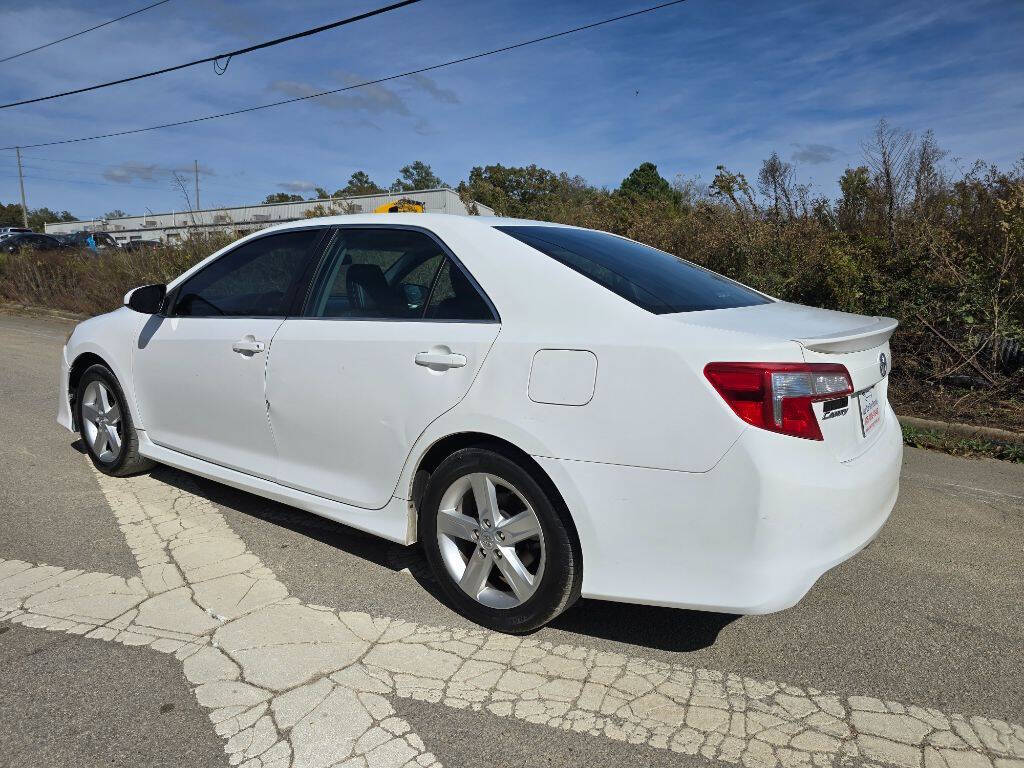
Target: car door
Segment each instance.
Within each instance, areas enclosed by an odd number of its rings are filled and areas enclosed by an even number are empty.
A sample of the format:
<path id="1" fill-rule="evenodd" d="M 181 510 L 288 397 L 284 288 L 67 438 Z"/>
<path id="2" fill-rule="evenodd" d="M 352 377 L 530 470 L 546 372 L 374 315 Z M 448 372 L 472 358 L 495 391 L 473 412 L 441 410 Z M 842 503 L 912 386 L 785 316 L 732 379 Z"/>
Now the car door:
<path id="1" fill-rule="evenodd" d="M 437 238 L 424 230 L 386 226 L 339 228 L 333 235 L 302 316 L 287 319 L 274 338 L 268 366 L 268 413 L 279 452 L 277 481 L 285 485 L 368 509 L 382 508 L 389 500 L 412 445 L 428 424 L 463 399 L 500 328 L 496 311 L 477 284 Z"/>
<path id="2" fill-rule="evenodd" d="M 169 294 L 166 316 L 153 318 L 143 327 L 134 355 L 133 372 L 137 402 L 149 438 L 159 445 L 227 467 L 269 478 L 276 453 L 267 420 L 265 389 L 266 360 L 272 340 L 309 277 L 310 265 L 324 228 L 307 228 L 266 235 L 249 241 L 228 252 L 190 276 Z"/>

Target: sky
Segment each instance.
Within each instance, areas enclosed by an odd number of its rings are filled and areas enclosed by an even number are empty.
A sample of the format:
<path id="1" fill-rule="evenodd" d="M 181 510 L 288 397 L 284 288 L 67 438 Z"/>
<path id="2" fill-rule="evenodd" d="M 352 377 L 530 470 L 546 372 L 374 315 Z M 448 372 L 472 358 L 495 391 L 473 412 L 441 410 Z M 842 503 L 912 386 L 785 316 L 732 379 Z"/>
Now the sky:
<path id="1" fill-rule="evenodd" d="M 538 165 L 613 188 L 641 162 L 652 161 L 669 181 L 681 175 L 709 184 L 719 163 L 754 178 L 762 160 L 774 151 L 795 165 L 797 179 L 832 197 L 842 169 L 864 163 L 861 145 L 880 118 L 916 134 L 932 128 L 954 171 L 980 159 L 1008 167 L 1024 154 L 1024 0 L 842 1 L 690 0 L 672 7 L 529 47 L 332 96 L 199 124 L 108 139 L 23 150 L 28 206 L 65 210 L 87 219 L 117 208 L 133 214 L 179 210 L 186 204 L 172 177 L 176 171 L 189 177 L 199 161 L 201 207 L 257 202 L 278 190 L 312 196 L 314 185 L 337 190 L 359 169 L 386 186 L 404 164 L 423 159 L 447 184 L 456 185 L 477 164 Z M 656 0 L 424 0 L 382 16 L 237 58 L 220 77 L 210 64 L 85 94 L 0 111 L 0 146 L 33 144 L 142 127 L 237 109 L 404 72 L 644 8 Z M 61 44 L 0 64 L 0 101 L 29 98 L 164 67 L 319 25 L 386 4 L 388 0 L 171 0 L 161 6 Z M 148 5 L 148 0 L 0 2 L 0 58 Z M 15 153 L 0 151 L 0 203 L 19 200 Z"/>

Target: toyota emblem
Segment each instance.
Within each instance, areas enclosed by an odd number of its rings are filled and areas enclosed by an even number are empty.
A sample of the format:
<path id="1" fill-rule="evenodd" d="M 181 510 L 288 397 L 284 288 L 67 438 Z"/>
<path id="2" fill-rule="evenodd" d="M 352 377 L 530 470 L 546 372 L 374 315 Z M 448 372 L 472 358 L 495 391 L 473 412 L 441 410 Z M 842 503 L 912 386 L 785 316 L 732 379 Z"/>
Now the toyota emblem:
<path id="1" fill-rule="evenodd" d="M 880 373 L 883 377 L 887 374 L 888 368 L 888 360 L 886 355 L 884 352 L 879 354 L 879 369 Z"/>

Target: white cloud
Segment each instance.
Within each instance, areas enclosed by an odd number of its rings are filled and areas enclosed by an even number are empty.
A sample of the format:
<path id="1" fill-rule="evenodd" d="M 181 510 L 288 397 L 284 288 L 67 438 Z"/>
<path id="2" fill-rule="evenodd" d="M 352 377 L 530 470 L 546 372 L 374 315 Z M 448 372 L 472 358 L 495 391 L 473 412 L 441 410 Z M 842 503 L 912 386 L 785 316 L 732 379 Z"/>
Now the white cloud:
<path id="1" fill-rule="evenodd" d="M 102 175 L 106 180 L 118 183 L 130 184 L 135 181 L 150 181 L 169 178 L 176 173 L 180 174 L 193 175 L 196 169 L 193 165 L 180 165 L 176 167 L 163 166 L 159 164 L 127 161 L 109 167 L 103 171 Z M 213 176 L 217 173 L 207 165 L 199 164 L 198 171 L 201 176 Z"/>
<path id="2" fill-rule="evenodd" d="M 407 80 L 439 101 L 444 103 L 453 104 L 459 104 L 460 100 L 458 94 L 452 89 L 439 86 L 435 80 L 423 74 L 415 74 L 408 77 Z"/>
<path id="3" fill-rule="evenodd" d="M 313 192 L 318 185 L 311 181 L 299 180 L 294 181 L 278 182 L 277 186 L 282 190 L 286 192 L 299 194 L 304 193 Z"/>
<path id="4" fill-rule="evenodd" d="M 316 97 L 314 103 L 332 110 L 351 112 L 360 112 L 372 115 L 396 115 L 404 117 L 411 117 L 412 113 L 404 99 L 393 91 L 379 84 L 360 87 L 353 90 Z M 315 93 L 329 89 L 302 81 L 280 80 L 271 83 L 270 90 L 289 98 L 308 97 Z M 341 80 L 347 86 L 356 85 L 366 80 L 350 73 L 341 73 Z"/>
<path id="5" fill-rule="evenodd" d="M 811 165 L 819 165 L 830 161 L 843 154 L 838 148 L 829 145 L 814 143 L 800 144 L 802 143 L 794 143 L 793 145 L 796 149 L 791 158 L 795 161 Z"/>

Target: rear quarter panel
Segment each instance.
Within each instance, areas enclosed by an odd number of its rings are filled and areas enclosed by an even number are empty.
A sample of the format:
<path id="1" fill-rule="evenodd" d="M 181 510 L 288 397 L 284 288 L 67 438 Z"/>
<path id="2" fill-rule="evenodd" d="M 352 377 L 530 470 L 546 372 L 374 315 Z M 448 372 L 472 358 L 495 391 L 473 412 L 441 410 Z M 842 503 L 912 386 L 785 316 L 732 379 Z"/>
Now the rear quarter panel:
<path id="1" fill-rule="evenodd" d="M 443 221 L 432 228 L 465 263 L 493 301 L 501 316 L 502 329 L 468 395 L 454 408 L 428 426 L 414 446 L 396 492 L 408 494 L 419 458 L 438 440 L 458 432 L 481 432 L 506 439 L 531 455 L 571 460 L 697 472 L 709 471 L 747 427 L 729 409 L 703 376 L 704 365 L 711 360 L 767 359 L 800 362 L 800 346 L 790 341 L 772 343 L 743 332 L 688 324 L 676 316 L 651 314 L 532 248 L 482 222 L 452 221 L 448 228 Z M 529 395 L 530 371 L 537 351 L 544 350 L 588 350 L 598 359 L 593 397 L 580 405 L 559 405 L 532 400 Z"/>
<path id="2" fill-rule="evenodd" d="M 504 326 L 466 399 L 431 424 L 416 443 L 397 492 L 408 495 L 419 458 L 439 439 L 461 432 L 478 432 L 506 439 L 532 456 L 699 473 L 711 470 L 747 427 L 732 413 L 703 376 L 703 366 L 712 359 L 747 359 L 755 353 L 736 350 L 733 339 L 705 329 L 689 330 L 672 323 L 669 333 L 651 316 L 618 317 L 614 323 L 568 322 L 559 325 L 557 334 L 510 320 Z M 594 396 L 584 405 L 556 405 L 536 402 L 529 397 L 530 365 L 539 349 L 575 349 L 592 351 L 598 360 Z M 799 348 L 789 343 L 758 350 L 774 359 L 799 360 Z"/>

